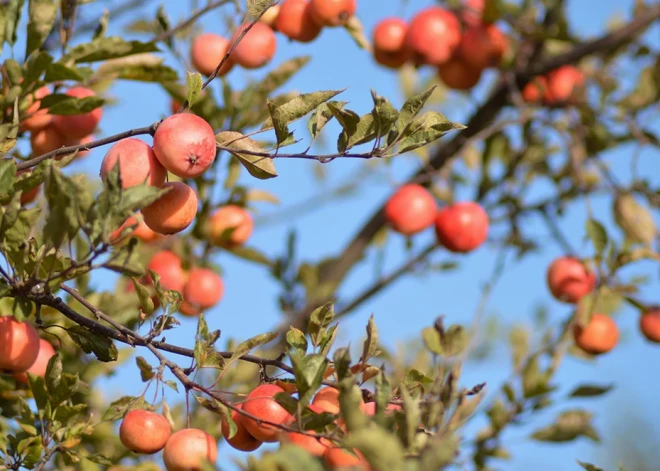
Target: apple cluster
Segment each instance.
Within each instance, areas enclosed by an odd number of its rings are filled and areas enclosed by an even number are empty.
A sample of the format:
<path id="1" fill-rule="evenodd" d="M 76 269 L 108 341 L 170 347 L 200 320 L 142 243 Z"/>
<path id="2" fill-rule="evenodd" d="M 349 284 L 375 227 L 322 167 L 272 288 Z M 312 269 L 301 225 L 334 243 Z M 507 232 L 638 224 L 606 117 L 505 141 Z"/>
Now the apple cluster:
<path id="1" fill-rule="evenodd" d="M 222 419 L 221 428 L 223 436 L 229 445 L 237 450 L 245 452 L 255 451 L 264 443 L 292 444 L 303 448 L 314 456 L 322 457 L 329 469 L 353 469 L 370 470 L 370 465 L 358 450 L 351 452 L 336 446 L 328 439 L 316 436 L 314 430 L 303 433 L 283 429 L 280 427 L 293 428 L 297 419 L 275 400 L 275 396 L 286 391 L 276 384 L 265 383 L 256 387 L 248 394 L 232 405 L 231 419 L 235 425 L 234 434 L 227 420 Z M 163 458 L 168 471 L 198 468 L 204 460 L 214 462 L 217 458 L 217 444 L 210 435 L 200 429 L 186 428 L 172 434 L 169 422 L 161 414 L 136 408 L 126 413 L 120 427 L 120 439 L 127 448 L 137 453 L 150 454 L 163 450 Z M 340 414 L 339 391 L 333 387 L 324 387 L 317 392 L 304 414 Z M 358 408 L 366 415 L 373 415 L 377 412 L 375 402 L 366 403 L 362 400 Z M 401 409 L 401 405 L 389 404 L 384 413 L 389 414 Z M 334 423 L 346 432 L 344 421 L 339 417 Z"/>
<path id="2" fill-rule="evenodd" d="M 385 205 L 385 216 L 391 228 L 395 231 L 408 237 L 421 232 L 429 227 L 434 226 L 438 243 L 450 251 L 456 253 L 468 253 L 480 247 L 486 240 L 488 235 L 489 223 L 488 215 L 479 204 L 472 202 L 457 202 L 446 206 L 439 210 L 436 200 L 430 192 L 422 186 L 417 184 L 406 184 L 398 189 L 390 198 Z"/>
<path id="3" fill-rule="evenodd" d="M 448 88 L 459 90 L 469 90 L 478 83 L 485 68 L 499 66 L 509 47 L 509 40 L 497 25 L 487 22 L 483 18 L 484 0 L 467 0 L 457 13 L 438 6 L 430 7 L 417 12 L 409 22 L 399 17 L 386 18 L 379 22 L 373 31 L 372 36 L 374 58 L 379 64 L 396 70 L 408 62 L 416 66 L 429 66 L 437 68 L 439 77 Z"/>

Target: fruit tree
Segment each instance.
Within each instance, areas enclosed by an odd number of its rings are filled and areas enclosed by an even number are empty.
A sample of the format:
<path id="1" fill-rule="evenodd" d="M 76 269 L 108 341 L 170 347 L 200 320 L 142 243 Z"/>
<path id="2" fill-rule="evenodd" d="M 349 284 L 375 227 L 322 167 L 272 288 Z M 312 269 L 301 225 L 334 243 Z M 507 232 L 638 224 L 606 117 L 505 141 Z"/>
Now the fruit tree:
<path id="1" fill-rule="evenodd" d="M 625 469 L 627 456 L 612 457 L 615 430 L 602 419 L 604 401 L 619 397 L 651 421 L 660 419 L 656 359 L 660 359 L 660 239 L 656 225 L 660 199 L 660 128 L 656 123 L 660 98 L 660 5 L 657 1 L 479 0 L 190 0 L 154 1 L 0 0 L 0 470 L 72 471 L 343 470 L 406 471 L 524 469 Z M 597 457 L 601 440 L 615 462 Z"/>

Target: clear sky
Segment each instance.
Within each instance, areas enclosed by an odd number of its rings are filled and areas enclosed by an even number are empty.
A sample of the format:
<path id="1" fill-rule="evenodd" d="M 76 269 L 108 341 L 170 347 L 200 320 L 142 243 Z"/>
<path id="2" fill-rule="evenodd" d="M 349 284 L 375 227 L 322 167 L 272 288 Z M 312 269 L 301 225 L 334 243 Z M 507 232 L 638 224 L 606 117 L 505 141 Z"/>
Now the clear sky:
<path id="1" fill-rule="evenodd" d="M 569 358 L 557 377 L 564 393 L 581 383 L 616 383 L 616 389 L 605 398 L 584 402 L 564 403 L 505 434 L 504 445 L 514 454 L 511 462 L 501 462 L 500 469 L 547 471 L 577 469 L 574 459 L 598 461 L 608 470 L 617 464 L 600 457 L 599 446 L 583 440 L 560 446 L 527 442 L 524 436 L 552 420 L 552 412 L 584 405 L 595 411 L 597 427 L 602 431 L 605 448 L 613 448 L 613 412 L 629 401 L 644 405 L 643 417 L 652 423 L 660 419 L 657 391 L 660 386 L 657 364 L 660 348 L 645 343 L 636 332 L 637 312 L 625 308 L 616 319 L 623 333 L 621 345 L 615 352 L 598 359 L 594 364 Z M 395 184 L 404 181 L 417 166 L 414 158 L 401 157 L 386 173 L 375 173 L 352 198 L 322 205 L 322 192 L 346 181 L 364 162 L 338 160 L 324 167 L 329 178 L 321 184 L 313 176 L 317 163 L 300 160 L 276 161 L 280 177 L 267 181 L 243 180 L 251 185 L 277 194 L 281 201 L 280 207 L 261 203 L 259 216 L 266 216 L 305 201 L 318 201 L 318 207 L 297 217 L 291 214 L 276 223 L 257 227 L 251 243 L 271 256 L 282 252 L 289 229 L 298 230 L 301 258 L 313 260 L 336 254 L 348 242 L 364 219 L 380 206 Z M 423 277 L 406 277 L 366 303 L 341 323 L 341 340 L 355 344 L 361 342 L 366 320 L 374 312 L 381 340 L 391 347 L 416 336 L 440 314 L 445 314 L 448 322 L 469 324 L 483 285 L 492 271 L 495 249 L 488 247 L 461 258 L 461 269 L 450 273 L 430 273 Z M 376 65 L 365 51 L 359 50 L 343 29 L 327 30 L 311 45 L 291 44 L 278 35 L 278 50 L 272 67 L 296 55 L 312 54 L 312 62 L 284 88 L 303 92 L 348 88 L 339 98 L 350 102 L 349 107 L 362 114 L 371 110 L 370 88 L 391 99 L 395 106 L 403 104 L 397 74 Z M 277 305 L 278 286 L 261 268 L 224 255 L 218 259 L 225 273 L 226 293 L 220 305 L 206 313 L 210 327 L 222 329 L 224 338 L 244 339 L 277 325 L 282 320 Z M 562 252 L 552 241 L 540 220 L 530 218 L 528 224 L 542 242 L 545 250 L 516 264 L 511 263 L 492 295 L 486 313 L 506 325 L 520 321 L 529 323 L 536 305 L 547 304 L 552 322 L 561 320 L 571 311 L 551 299 L 545 285 L 545 270 L 550 261 Z M 106 110 L 101 126 L 103 136 L 152 123 L 168 113 L 169 101 L 156 85 L 125 82 L 114 85 L 110 92 L 121 101 Z M 615 16 L 628 18 L 632 0 L 568 1 L 571 23 L 579 34 L 589 37 L 603 31 Z M 358 15 L 369 34 L 378 20 L 394 14 L 409 18 L 417 11 L 433 2 L 429 0 L 358 0 Z M 486 381 L 492 394 L 510 371 L 509 356 L 504 344 L 499 346 L 487 361 L 465 367 L 463 382 L 466 386 Z M 368 261 L 353 271 L 340 290 L 340 299 L 349 299 L 373 281 L 375 254 L 372 249 Z M 105 386 L 109 398 L 140 392 L 139 373 L 132 363 Z M 583 247 L 585 208 L 580 203 L 572 207 L 560 224 L 574 247 Z M 453 94 L 442 111 L 452 120 L 463 122 L 475 104 Z M 385 257 L 385 270 L 398 265 L 406 257 L 403 237 L 390 236 Z M 643 298 L 658 301 L 658 265 L 641 264 L 626 272 L 650 274 L 652 281 L 643 291 Z M 628 178 L 631 146 L 606 155 L 621 179 Z M 196 322 L 183 319 L 183 326 L 166 337 L 173 343 L 192 347 Z M 642 154 L 642 170 L 657 183 L 660 167 L 657 154 L 649 150 Z M 96 176 L 104 150 L 97 149 L 75 167 Z M 174 21 L 186 17 L 189 2 L 168 0 L 162 2 Z M 262 77 L 269 69 L 249 72 L 236 68 L 230 74 L 230 82 L 238 87 L 249 77 Z M 205 31 L 224 33 L 223 19 L 218 12 L 207 15 L 202 22 Z M 221 445 L 219 463 L 222 469 L 234 469 L 227 458 L 236 454 L 226 445 Z M 487 74 L 474 95 L 481 100 L 493 77 Z M 596 214 L 609 215 L 609 200 L 596 202 Z M 414 239 L 418 248 L 434 237 L 431 230 Z M 110 287 L 114 277 L 104 274 L 96 278 L 100 286 Z M 148 1 L 144 9 L 152 17 L 158 5 Z M 110 25 L 110 34 L 120 34 L 121 22 Z M 81 7 L 90 17 L 99 6 L 88 5 Z M 331 144 L 338 129 L 332 125 L 328 134 Z M 438 253 L 433 260 L 448 260 L 447 254 Z M 479 419 L 467 429 L 472 432 L 482 423 Z M 657 41 L 657 27 L 649 36 Z M 100 1 L 102 7 L 114 2 Z M 302 128 L 299 137 L 307 136 Z"/>

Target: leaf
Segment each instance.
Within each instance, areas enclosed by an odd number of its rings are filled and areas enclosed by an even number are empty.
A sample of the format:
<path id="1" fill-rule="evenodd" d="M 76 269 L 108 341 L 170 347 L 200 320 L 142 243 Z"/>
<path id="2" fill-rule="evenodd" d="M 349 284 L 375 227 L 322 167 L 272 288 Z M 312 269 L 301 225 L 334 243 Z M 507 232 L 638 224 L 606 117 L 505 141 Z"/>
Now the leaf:
<path id="1" fill-rule="evenodd" d="M 404 451 L 400 442 L 394 434 L 388 432 L 374 423 L 370 423 L 369 426 L 351 432 L 345 440 L 344 443 L 347 447 L 354 448 L 361 452 L 375 471 L 403 471 L 404 467 Z M 439 468 L 426 468 L 424 469 L 440 469 Z"/>
<path id="2" fill-rule="evenodd" d="M 203 82 L 200 74 L 196 72 L 188 72 L 186 77 L 187 91 L 187 99 L 190 107 L 195 103 L 201 94 Z"/>
<path id="3" fill-rule="evenodd" d="M 287 342 L 294 352 L 300 355 L 305 355 L 308 347 L 308 343 L 305 335 L 302 331 L 298 329 L 293 326 L 291 326 L 289 331 L 287 332 L 286 337 Z"/>
<path id="4" fill-rule="evenodd" d="M 215 135 L 218 146 L 229 148 L 229 152 L 240 161 L 250 174 L 256 178 L 263 179 L 268 179 L 278 176 L 273 160 L 268 156 L 260 155 L 253 155 L 240 152 L 241 151 L 246 151 L 265 154 L 267 153 L 257 142 L 249 138 L 238 132 L 232 131 L 223 131 Z"/>
<path id="5" fill-rule="evenodd" d="M 595 441 L 600 441 L 591 424 L 592 415 L 588 412 L 581 410 L 570 410 L 560 413 L 553 424 L 538 430 L 531 434 L 531 438 L 538 441 L 552 442 L 559 443 L 572 441 L 579 437 L 584 436 Z"/>
<path id="6" fill-rule="evenodd" d="M 59 63 L 50 63 L 46 69 L 44 80 L 45 83 L 50 83 L 67 80 L 82 81 L 86 80 L 92 73 L 91 69 L 71 67 L 65 64 Z"/>
<path id="7" fill-rule="evenodd" d="M 10 46 L 14 44 L 17 38 L 17 30 L 25 0 L 10 0 L 0 3 L 0 53 L 2 49 L 3 38 L 1 34 L 4 33 L 4 39 Z"/>
<path id="8" fill-rule="evenodd" d="M 138 367 L 140 371 L 142 382 L 146 382 L 150 380 L 156 376 L 150 364 L 141 356 L 136 356 L 136 362 Z"/>
<path id="9" fill-rule="evenodd" d="M 94 353 L 97 358 L 103 362 L 112 362 L 117 360 L 118 354 L 117 349 L 112 340 L 108 338 L 95 333 L 84 327 L 78 325 L 69 328 L 67 332 L 73 341 L 80 346 L 85 353 Z"/>
<path id="10" fill-rule="evenodd" d="M 49 109 L 49 114 L 58 115 L 76 115 L 90 112 L 97 108 L 101 107 L 105 102 L 103 98 L 96 96 L 91 96 L 82 98 L 78 98 L 64 94 L 52 93 L 41 99 L 41 107 Z"/>
<path id="11" fill-rule="evenodd" d="M 332 98 L 345 90 L 328 90 L 301 94 L 276 108 L 279 119 L 282 125 L 288 124 L 301 118 Z M 265 121 L 260 130 L 266 130 L 275 127 L 272 117 Z"/>
<path id="12" fill-rule="evenodd" d="M 284 142 L 288 140 L 291 134 L 286 123 L 285 119 L 282 114 L 280 107 L 276 106 L 271 100 L 267 100 L 266 104 L 270 114 L 270 119 L 276 135 L 277 147 L 281 146 Z"/>
<path id="13" fill-rule="evenodd" d="M 445 332 L 441 339 L 443 350 L 443 355 L 449 357 L 458 355 L 463 352 L 467 345 L 468 341 L 468 334 L 462 326 L 458 325 L 451 325 Z"/>
<path id="14" fill-rule="evenodd" d="M 12 159 L 2 159 L 0 162 L 0 191 L 11 188 L 14 184 L 16 177 L 17 170 L 16 169 L 16 162 Z"/>
<path id="15" fill-rule="evenodd" d="M 427 349 L 432 353 L 438 355 L 442 354 L 443 350 L 439 333 L 435 328 L 431 327 L 427 327 L 422 330 L 422 339 Z"/>
<path id="16" fill-rule="evenodd" d="M 593 245 L 597 253 L 601 254 L 605 249 L 607 245 L 608 241 L 608 236 L 606 231 L 602 224 L 596 220 L 591 218 L 586 221 L 585 226 L 587 234 Z"/>
<path id="17" fill-rule="evenodd" d="M 121 418 L 130 410 L 143 408 L 144 402 L 144 397 L 142 396 L 135 397 L 131 396 L 125 396 L 113 402 L 112 402 L 104 414 L 101 420 L 104 421 L 114 421 Z"/>
<path id="18" fill-rule="evenodd" d="M 98 69 L 98 75 L 115 77 L 120 79 L 147 82 L 176 82 L 178 79 L 178 73 L 173 69 L 163 64 L 164 59 L 154 54 L 148 53 L 143 53 L 125 57 L 109 60 L 102 63 Z M 201 81 L 198 89 L 201 90 Z M 187 88 L 190 90 L 190 83 Z"/>
<path id="19" fill-rule="evenodd" d="M 412 123 L 414 119 L 438 86 L 436 85 L 419 94 L 409 98 L 400 109 L 395 128 L 390 134 L 388 141 L 388 145 L 391 145 L 399 139 L 397 138 L 404 133 Z"/>
<path id="20" fill-rule="evenodd" d="M 361 361 L 364 364 L 366 364 L 370 358 L 377 354 L 378 340 L 378 331 L 374 321 L 374 315 L 372 314 L 369 319 L 368 323 L 366 327 L 367 336 L 363 344 L 363 351 Z"/>
<path id="21" fill-rule="evenodd" d="M 330 101 L 326 103 L 323 103 L 316 108 L 311 115 L 308 121 L 308 129 L 314 141 L 321 131 L 325 126 L 334 116 L 329 106 L 331 104 L 339 109 L 343 109 L 347 102 L 339 101 Z"/>
<path id="22" fill-rule="evenodd" d="M 154 303 L 148 288 L 141 284 L 135 277 L 132 278 L 132 282 L 139 299 L 141 308 L 147 315 L 151 315 L 155 309 Z"/>
<path id="23" fill-rule="evenodd" d="M 248 353 L 255 348 L 269 343 L 280 335 L 276 332 L 271 332 L 269 333 L 261 334 L 253 337 L 239 344 L 230 358 L 227 363 L 227 368 L 233 363 Z"/>
<path id="24" fill-rule="evenodd" d="M 365 50 L 372 53 L 371 43 L 365 34 L 364 28 L 360 20 L 356 15 L 352 15 L 346 22 L 344 25 L 345 30 L 346 30 L 360 48 Z"/>
<path id="25" fill-rule="evenodd" d="M 25 57 L 27 57 L 34 51 L 42 46 L 52 29 L 56 19 L 57 13 L 57 2 L 50 0 L 30 0 L 28 8 L 27 40 Z"/>
<path id="26" fill-rule="evenodd" d="M 304 356 L 296 353 L 290 353 L 290 357 L 294 372 L 300 402 L 303 407 L 307 405 L 316 391 L 321 385 L 325 373 L 328 365 L 328 361 L 326 357 L 319 354 L 312 354 Z"/>
<path id="27" fill-rule="evenodd" d="M 254 188 L 248 190 L 245 195 L 246 202 L 266 202 L 274 204 L 279 204 L 280 202 L 279 198 L 274 194 L 264 190 Z"/>
<path id="28" fill-rule="evenodd" d="M 349 144 L 349 140 L 357 133 L 359 124 L 361 119 L 355 112 L 346 109 L 340 108 L 331 103 L 328 103 L 328 107 L 342 127 L 342 132 L 338 138 L 337 145 L 338 152 L 344 152 L 347 148 Z M 365 126 L 363 122 L 363 127 Z"/>
<path id="29" fill-rule="evenodd" d="M 445 434 L 438 434 L 430 440 L 425 450 L 422 454 L 420 462 L 420 469 L 426 470 L 437 469 L 443 469 L 454 462 L 459 452 L 459 440 L 457 437 Z"/>
<path id="30" fill-rule="evenodd" d="M 619 194 L 615 199 L 613 205 L 613 210 L 615 221 L 630 241 L 634 243 L 639 243 L 651 245 L 657 236 L 658 232 L 653 216 L 647 208 L 636 201 L 634 197 L 629 194 Z"/>
<path id="31" fill-rule="evenodd" d="M 273 4 L 273 0 L 247 0 L 247 5 L 246 10 L 249 16 L 256 18 L 260 16 L 262 12 L 269 8 Z"/>
<path id="32" fill-rule="evenodd" d="M 573 398 L 584 397 L 593 397 L 600 396 L 606 394 L 614 388 L 614 385 L 601 385 L 585 384 L 579 386 L 572 391 L 569 395 L 569 397 L 575 397 Z"/>
<path id="33" fill-rule="evenodd" d="M 313 345 L 317 346 L 321 338 L 320 334 L 327 328 L 334 318 L 334 305 L 332 302 L 328 302 L 317 308 L 311 313 L 308 327 L 308 331 L 311 337 Z"/>
<path id="34" fill-rule="evenodd" d="M 583 468 L 587 471 L 605 471 L 604 469 L 589 463 L 583 462 L 576 460 L 577 463 Z"/>
<path id="35" fill-rule="evenodd" d="M 81 44 L 72 48 L 66 55 L 61 58 L 59 62 L 63 63 L 67 63 L 72 60 L 77 63 L 86 62 L 95 62 L 149 52 L 160 52 L 155 43 L 151 42 L 127 41 L 120 37 L 116 36 L 98 38 L 90 42 Z"/>
<path id="36" fill-rule="evenodd" d="M 448 120 L 443 114 L 433 111 L 429 111 L 414 119 L 406 131 L 402 134 L 402 138 L 399 144 L 398 153 L 404 153 L 431 143 L 453 130 L 464 129 L 465 126 Z"/>

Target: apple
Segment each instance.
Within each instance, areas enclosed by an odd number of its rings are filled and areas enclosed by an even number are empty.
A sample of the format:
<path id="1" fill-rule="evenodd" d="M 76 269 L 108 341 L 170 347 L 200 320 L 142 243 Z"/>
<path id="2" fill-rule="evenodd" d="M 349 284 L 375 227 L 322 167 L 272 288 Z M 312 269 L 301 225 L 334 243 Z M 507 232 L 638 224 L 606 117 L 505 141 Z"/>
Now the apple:
<path id="1" fill-rule="evenodd" d="M 430 192 L 420 185 L 414 184 L 407 184 L 402 186 L 390 197 L 385 206 L 385 217 L 392 228 L 395 231 L 408 236 L 418 233 L 429 227 L 433 224 L 437 210 L 437 204 Z"/>
<path id="2" fill-rule="evenodd" d="M 400 18 L 394 17 L 390 17 L 382 20 L 377 24 L 372 34 L 374 57 L 378 63 L 388 68 L 397 69 L 404 65 L 410 58 L 410 52 L 406 45 L 406 37 L 408 30 L 408 25 L 406 21 Z"/>
<path id="3" fill-rule="evenodd" d="M 311 14 L 314 22 L 321 26 L 334 27 L 345 25 L 350 18 L 355 15 L 357 7 L 356 0 L 310 0 Z"/>
<path id="4" fill-rule="evenodd" d="M 28 384 L 28 379 L 27 372 L 38 376 L 44 377 L 47 369 L 48 363 L 51 357 L 55 355 L 55 351 L 52 345 L 47 341 L 43 339 L 40 339 L 38 354 L 35 361 L 25 372 L 15 373 L 13 376 L 16 381 L 24 384 Z"/>
<path id="5" fill-rule="evenodd" d="M 85 113 L 76 115 L 55 115 L 52 120 L 52 124 L 55 130 L 67 138 L 74 139 L 81 139 L 86 136 L 93 133 L 102 118 L 103 112 L 102 108 L 99 107 Z M 80 86 L 76 86 L 69 89 L 65 94 L 80 99 L 88 97 L 96 96 L 96 92 L 86 87 Z"/>
<path id="6" fill-rule="evenodd" d="M 639 323 L 641 332 L 646 338 L 648 340 L 655 343 L 660 343 L 660 308 L 653 308 L 643 313 L 640 317 Z"/>
<path id="7" fill-rule="evenodd" d="M 19 322 L 12 316 L 2 316 L 0 319 L 0 369 L 9 372 L 18 373 L 27 371 L 37 360 L 40 348 L 40 339 L 37 331 L 29 322 Z"/>
<path id="8" fill-rule="evenodd" d="M 487 214 L 479 204 L 472 202 L 459 202 L 447 206 L 441 209 L 437 214 L 435 222 L 436 235 L 439 243 L 451 252 L 462 253 L 467 253 L 476 249 L 482 245 L 487 238 L 489 227 L 489 220 Z"/>
<path id="9" fill-rule="evenodd" d="M 230 43 L 228 39 L 214 33 L 205 33 L 196 37 L 192 42 L 190 54 L 193 66 L 201 75 L 211 76 L 226 54 L 230 47 Z M 230 56 L 218 73 L 219 77 L 225 75 L 233 68 L 234 63 Z"/>
<path id="10" fill-rule="evenodd" d="M 461 26 L 456 16 L 448 10 L 438 7 L 430 7 L 420 11 L 410 22 L 406 37 L 406 45 L 410 52 L 414 65 L 439 65 L 449 60 L 460 45 L 461 39 Z"/>
<path id="11" fill-rule="evenodd" d="M 224 293 L 224 284 L 221 277 L 212 270 L 205 268 L 194 268 L 189 271 L 187 280 L 183 290 L 183 299 L 194 307 L 202 310 L 210 308 L 214 306 L 221 300 Z"/>
<path id="12" fill-rule="evenodd" d="M 228 444 L 235 449 L 246 452 L 254 451 L 261 446 L 262 442 L 253 437 L 248 431 L 243 420 L 244 416 L 235 410 L 232 410 L 231 417 L 237 427 L 236 434 L 231 438 L 229 438 L 230 429 L 229 428 L 229 424 L 224 420 L 222 420 L 222 433 Z M 238 409 L 242 409 L 242 404 L 235 404 Z"/>
<path id="13" fill-rule="evenodd" d="M 218 449 L 216 440 L 210 435 L 202 430 L 193 428 L 185 428 L 172 434 L 165 445 L 163 453 L 163 459 L 167 471 L 199 471 L 204 461 L 214 465 L 217 459 Z"/>
<path id="14" fill-rule="evenodd" d="M 456 55 L 448 61 L 438 66 L 438 75 L 442 82 L 449 88 L 457 90 L 468 90 L 477 85 L 481 78 L 483 69 L 474 67 L 466 62 L 461 55 Z"/>
<path id="15" fill-rule="evenodd" d="M 173 290 L 182 293 L 186 280 L 187 276 L 183 268 L 181 258 L 170 250 L 161 250 L 153 255 L 148 263 L 147 268 L 153 271 L 160 276 L 160 283 L 162 288 L 166 290 Z"/>
<path id="16" fill-rule="evenodd" d="M 275 29 L 283 34 L 292 40 L 305 43 L 311 42 L 318 37 L 322 30 L 322 26 L 314 22 L 311 15 L 311 4 L 306 0 L 285 0 L 281 3 L 280 8 L 275 24 Z"/>
<path id="17" fill-rule="evenodd" d="M 197 213 L 198 207 L 198 199 L 194 190 L 189 186 L 181 182 L 168 182 L 163 185 L 163 189 L 169 189 L 169 191 L 152 203 L 141 210 L 144 217 L 145 224 L 152 230 L 157 233 L 167 235 L 175 234 L 184 230 L 192 223 Z"/>
<path id="18" fill-rule="evenodd" d="M 252 233 L 254 225 L 252 217 L 246 209 L 237 205 L 227 205 L 217 209 L 210 217 L 208 222 L 209 228 L 209 235 L 214 244 L 223 247 L 233 247 L 242 245 L 248 240 Z"/>
<path id="19" fill-rule="evenodd" d="M 273 58 L 276 52 L 277 46 L 277 40 L 272 28 L 261 22 L 257 22 L 252 27 L 239 42 L 234 49 L 231 56 L 235 63 L 246 69 L 255 69 L 263 67 L 269 63 Z M 232 43 L 236 42 L 242 33 L 250 25 L 246 24 L 237 29 L 232 38 Z"/>
<path id="20" fill-rule="evenodd" d="M 135 409 L 126 413 L 120 426 L 119 432 L 120 440 L 125 447 L 134 452 L 144 454 L 153 454 L 163 449 L 171 436 L 171 428 L 167 419 L 163 416 L 157 413 L 145 410 Z"/>
<path id="21" fill-rule="evenodd" d="M 149 145 L 137 138 L 127 138 L 119 141 L 112 146 L 106 154 L 101 164 L 100 174 L 101 178 L 105 180 L 114 166 L 119 165 L 119 172 L 121 180 L 121 184 L 124 189 L 140 185 L 144 183 L 151 186 L 162 187 L 166 181 L 167 175 L 167 171 L 161 164 L 154 154 L 153 149 Z"/>
<path id="22" fill-rule="evenodd" d="M 548 268 L 546 276 L 548 287 L 553 296 L 558 300 L 565 303 L 573 304 L 577 303 L 580 299 L 594 290 L 596 286 L 596 277 L 594 273 L 587 269 L 581 261 L 571 256 L 563 256 L 554 260 Z"/>
<path id="23" fill-rule="evenodd" d="M 575 342 L 578 347 L 589 354 L 598 355 L 606 353 L 612 350 L 618 342 L 619 338 L 619 331 L 615 322 L 608 316 L 598 313 L 594 313 L 591 318 L 588 324 L 584 326 L 575 325 L 573 330 Z"/>
<path id="24" fill-rule="evenodd" d="M 251 391 L 246 398 L 242 407 L 244 411 L 259 419 L 268 421 L 277 424 L 284 424 L 290 421 L 291 415 L 278 403 L 273 398 L 277 393 L 284 392 L 284 389 L 274 384 L 262 384 Z M 269 424 L 259 423 L 255 420 L 244 416 L 242 419 L 249 433 L 258 440 L 265 442 L 277 442 L 279 429 Z"/>

